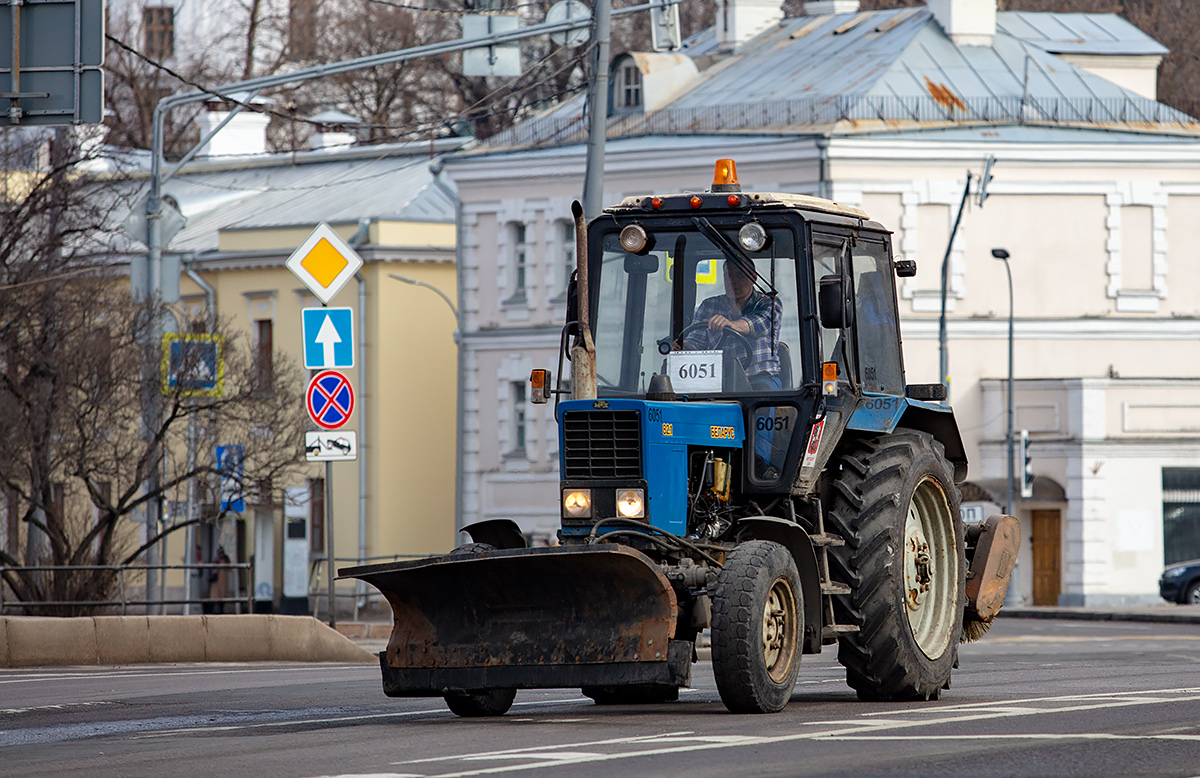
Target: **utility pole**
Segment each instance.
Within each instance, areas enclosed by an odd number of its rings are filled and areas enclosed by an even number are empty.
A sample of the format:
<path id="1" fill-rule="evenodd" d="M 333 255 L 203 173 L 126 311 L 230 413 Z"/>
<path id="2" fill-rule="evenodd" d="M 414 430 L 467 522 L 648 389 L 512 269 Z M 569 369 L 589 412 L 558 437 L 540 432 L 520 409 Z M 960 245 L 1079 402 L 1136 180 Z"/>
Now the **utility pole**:
<path id="1" fill-rule="evenodd" d="M 583 203 L 586 219 L 590 221 L 598 216 L 603 206 L 604 164 L 608 110 L 608 85 L 609 77 L 608 66 L 611 26 L 611 0 L 595 0 L 595 23 L 593 30 L 594 62 L 587 103 L 589 114 L 589 130 Z"/>

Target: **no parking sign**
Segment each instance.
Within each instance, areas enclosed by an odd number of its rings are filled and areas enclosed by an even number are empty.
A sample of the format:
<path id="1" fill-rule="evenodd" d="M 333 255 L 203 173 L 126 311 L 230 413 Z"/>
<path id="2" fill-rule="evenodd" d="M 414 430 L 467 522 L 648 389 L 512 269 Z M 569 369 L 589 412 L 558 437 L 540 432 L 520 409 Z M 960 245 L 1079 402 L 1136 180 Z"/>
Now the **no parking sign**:
<path id="1" fill-rule="evenodd" d="M 347 422 L 353 410 L 354 402 L 353 390 L 349 381 L 342 373 L 332 370 L 327 370 L 319 373 L 311 380 L 306 393 L 306 406 L 312 420 L 319 426 L 325 429 L 337 429 Z"/>

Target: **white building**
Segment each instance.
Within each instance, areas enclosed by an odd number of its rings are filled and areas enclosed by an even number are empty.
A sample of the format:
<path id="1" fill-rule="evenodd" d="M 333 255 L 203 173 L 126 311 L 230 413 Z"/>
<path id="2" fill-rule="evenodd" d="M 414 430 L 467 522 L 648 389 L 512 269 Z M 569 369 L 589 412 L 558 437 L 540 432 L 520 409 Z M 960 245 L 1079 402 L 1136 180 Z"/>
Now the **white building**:
<path id="1" fill-rule="evenodd" d="M 717 11 L 723 23 L 692 38 L 680 57 L 629 53 L 614 58 L 604 200 L 611 204 L 626 195 L 708 188 L 715 158 L 734 157 L 745 189 L 819 194 L 861 208 L 893 230 L 896 256 L 918 261 L 918 276 L 900 283 L 907 377 L 913 383 L 937 381 L 940 267 L 967 178 L 989 154 L 997 158 L 984 207 L 969 205 L 950 253 L 948 316 L 951 395 L 971 464 L 964 492 L 970 504 L 1003 503 L 1008 325 L 1008 281 L 991 248 L 1008 249 L 1015 289 L 1016 428 L 1029 430 L 1036 481 L 1033 496 L 1016 502 L 1025 531 L 1019 581 L 1024 596 L 1039 604 L 1100 605 L 1155 601 L 1163 560 L 1200 556 L 1200 524 L 1192 500 L 1200 485 L 1200 380 L 1199 264 L 1191 260 L 1200 230 L 1200 124 L 1154 100 L 1154 74 L 1165 49 L 1116 15 L 996 13 L 995 0 L 929 0 L 929 6 L 859 14 L 854 0 L 809 2 L 809 15 L 784 20 L 778 8 L 763 18 L 763 3 L 728 0 Z M 557 526 L 557 438 L 551 407 L 527 405 L 524 387 L 531 367 L 557 367 L 566 277 L 574 257 L 568 205 L 582 190 L 585 155 L 581 100 L 574 100 L 446 163 L 460 195 L 459 285 L 465 370 L 463 521 L 512 517 L 531 535 L 550 538 Z"/>

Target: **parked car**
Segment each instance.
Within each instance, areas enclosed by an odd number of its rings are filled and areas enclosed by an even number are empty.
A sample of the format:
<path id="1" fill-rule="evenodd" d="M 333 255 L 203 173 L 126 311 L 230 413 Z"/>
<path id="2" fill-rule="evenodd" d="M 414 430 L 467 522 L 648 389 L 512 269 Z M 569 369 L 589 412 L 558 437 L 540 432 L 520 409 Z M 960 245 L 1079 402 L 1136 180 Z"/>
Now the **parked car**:
<path id="1" fill-rule="evenodd" d="M 1162 574 L 1159 582 L 1160 594 L 1162 598 L 1174 603 L 1200 605 L 1200 559 L 1177 563 L 1167 567 Z"/>

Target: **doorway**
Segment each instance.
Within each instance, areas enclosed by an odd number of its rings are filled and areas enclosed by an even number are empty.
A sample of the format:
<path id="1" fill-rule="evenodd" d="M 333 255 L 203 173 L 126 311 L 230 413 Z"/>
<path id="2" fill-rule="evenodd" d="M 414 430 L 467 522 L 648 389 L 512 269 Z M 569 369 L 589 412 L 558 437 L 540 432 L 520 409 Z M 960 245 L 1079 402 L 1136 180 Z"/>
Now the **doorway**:
<path id="1" fill-rule="evenodd" d="M 1057 606 L 1061 588 L 1061 510 L 1056 510 L 1031 510 L 1032 524 L 1031 547 L 1033 563 L 1033 606 Z"/>

